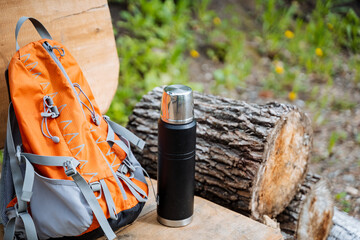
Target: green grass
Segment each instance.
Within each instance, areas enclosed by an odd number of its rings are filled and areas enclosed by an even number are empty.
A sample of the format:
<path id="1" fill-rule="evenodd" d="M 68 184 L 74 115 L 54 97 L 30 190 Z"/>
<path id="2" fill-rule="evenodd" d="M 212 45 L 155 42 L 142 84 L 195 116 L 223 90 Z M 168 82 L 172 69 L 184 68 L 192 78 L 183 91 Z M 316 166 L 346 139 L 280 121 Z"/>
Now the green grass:
<path id="1" fill-rule="evenodd" d="M 176 4 L 171 0 L 162 1 L 158 0 L 149 1 L 145 0 L 128 2 L 128 11 L 122 11 L 122 18 L 125 20 L 117 22 L 117 27 L 125 28 L 129 35 L 123 35 L 117 38 L 117 42 L 118 52 L 121 60 L 120 69 L 119 88 L 107 114 L 116 121 L 125 124 L 135 103 L 139 101 L 143 94 L 157 86 L 172 84 L 177 83 L 188 84 L 188 66 L 189 62 L 187 56 L 190 49 L 196 48 L 194 37 L 192 33 L 192 22 L 191 1 L 178 1 Z M 194 89 L 201 90 L 201 86 L 193 85 Z"/>
<path id="2" fill-rule="evenodd" d="M 300 97 L 311 109 L 316 109 L 315 120 L 322 124 L 326 120 L 321 117 L 324 109 L 339 111 L 352 109 L 357 105 L 347 95 L 340 98 L 332 97 L 331 92 L 334 87 L 334 78 L 343 74 L 343 64 L 346 63 L 354 76 L 354 84 L 360 83 L 360 19 L 351 8 L 335 7 L 338 2 L 327 0 L 318 0 L 314 9 L 304 10 L 302 2 L 277 0 L 256 0 L 255 28 L 247 29 L 239 15 L 230 5 L 226 11 L 229 17 L 221 20 L 214 11 L 207 9 L 210 1 L 170 0 L 139 0 L 126 0 L 127 11 L 121 11 L 121 20 L 116 24 L 114 32 L 118 34 L 117 47 L 121 61 L 120 68 L 119 87 L 108 113 L 115 121 L 125 124 L 134 106 L 146 92 L 157 86 L 179 83 L 190 85 L 196 90 L 202 90 L 203 86 L 189 81 L 189 64 L 202 58 L 213 61 L 217 68 L 212 74 L 215 81 L 210 86 L 213 93 L 226 95 L 238 88 L 246 89 L 248 77 L 258 68 L 263 68 L 257 63 L 264 58 L 270 59 L 271 64 L 263 69 L 259 69 L 264 73 L 260 80 L 261 86 L 264 90 L 270 91 L 279 98 L 294 100 Z M 249 42 L 256 43 L 256 46 L 249 46 Z M 197 53 L 192 56 L 191 51 Z"/>
<path id="3" fill-rule="evenodd" d="M 333 153 L 333 150 L 337 142 L 340 141 L 345 140 L 347 137 L 347 133 L 343 131 L 338 132 L 336 131 L 335 131 L 331 133 L 328 144 L 328 153 L 331 154 Z"/>
<path id="4" fill-rule="evenodd" d="M 347 200 L 345 199 L 347 195 L 347 193 L 345 192 L 341 192 L 335 195 L 335 200 L 337 201 L 341 204 L 342 208 L 342 210 L 348 213 L 351 211 L 351 203 Z"/>

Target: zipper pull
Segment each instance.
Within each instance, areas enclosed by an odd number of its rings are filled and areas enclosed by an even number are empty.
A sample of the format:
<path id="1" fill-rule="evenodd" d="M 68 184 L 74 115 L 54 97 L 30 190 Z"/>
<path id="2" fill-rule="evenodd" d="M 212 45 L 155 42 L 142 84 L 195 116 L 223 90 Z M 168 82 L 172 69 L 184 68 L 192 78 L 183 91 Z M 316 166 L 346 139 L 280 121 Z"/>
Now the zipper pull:
<path id="1" fill-rule="evenodd" d="M 52 51 L 53 49 L 51 45 L 46 41 L 44 42 L 44 46 L 45 46 L 47 50 Z"/>

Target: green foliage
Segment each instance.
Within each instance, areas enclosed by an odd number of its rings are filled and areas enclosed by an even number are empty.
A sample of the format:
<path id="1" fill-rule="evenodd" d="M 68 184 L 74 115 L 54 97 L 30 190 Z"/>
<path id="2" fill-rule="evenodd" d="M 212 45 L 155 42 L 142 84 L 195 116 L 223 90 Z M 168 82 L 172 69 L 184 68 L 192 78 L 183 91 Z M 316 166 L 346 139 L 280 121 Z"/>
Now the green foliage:
<path id="1" fill-rule="evenodd" d="M 171 0 L 162 1 L 158 0 L 148 1 L 147 0 L 135 1 L 130 0 L 128 7 L 128 11 L 124 11 L 120 14 L 124 20 L 117 23 L 117 26 L 125 30 L 130 34 L 120 36 L 117 40 L 118 53 L 121 59 L 119 85 L 116 95 L 107 114 L 116 121 L 125 124 L 130 113 L 136 102 L 138 102 L 143 94 L 157 86 L 179 83 L 188 84 L 188 62 L 186 56 L 190 49 L 195 47 L 194 37 L 192 33 L 191 26 L 192 16 L 190 10 L 190 1 L 184 0 L 175 2 Z M 195 90 L 199 90 L 199 86 L 195 85 Z"/>
<path id="2" fill-rule="evenodd" d="M 351 203 L 347 200 L 346 199 L 347 193 L 345 192 L 341 192 L 335 195 L 335 199 L 339 202 L 340 202 L 341 206 L 342 206 L 342 210 L 348 213 L 351 211 Z"/>
<path id="3" fill-rule="evenodd" d="M 333 98 L 331 92 L 334 87 L 334 79 L 343 73 L 344 58 L 353 75 L 356 83 L 360 82 L 360 55 L 354 54 L 360 50 L 360 19 L 351 8 L 336 8 L 339 0 L 317 0 L 315 8 L 310 11 L 304 11 L 300 2 L 280 0 L 256 0 L 256 10 L 255 27 L 244 31 L 244 25 L 235 9 L 231 5 L 226 11 L 227 17 L 221 20 L 214 11 L 207 9 L 210 1 L 170 0 L 115 0 L 128 7 L 127 11 L 121 12 L 121 20 L 116 25 L 114 32 L 117 36 L 117 46 L 121 61 L 120 68 L 119 87 L 108 113 L 115 121 L 125 124 L 132 109 L 144 94 L 156 86 L 178 83 L 187 84 L 198 90 L 202 90 L 202 84 L 189 82 L 188 65 L 199 59 L 211 60 L 216 69 L 212 74 L 215 81 L 211 84 L 210 88 L 214 94 L 227 94 L 237 88 L 245 89 L 248 77 L 254 70 L 263 72 L 259 80 L 263 88 L 282 98 L 288 98 L 292 101 L 299 97 L 306 101 L 307 105 L 316 111 L 314 119 L 316 123 L 323 124 L 327 121 L 323 116 L 323 111 L 328 109 L 339 111 L 352 109 L 357 105 L 349 97 Z M 262 69 L 254 69 L 262 59 L 270 59 L 269 64 Z M 329 149 L 332 150 L 333 143 L 329 143 Z M 249 42 L 256 45 L 249 47 Z M 344 49 L 348 50 L 345 58 Z"/>
<path id="4" fill-rule="evenodd" d="M 3 160 L 3 150 L 0 150 L 0 164 L 2 164 Z"/>
<path id="5" fill-rule="evenodd" d="M 342 131 L 340 132 L 339 132 L 336 131 L 332 132 L 330 137 L 329 139 L 328 148 L 328 152 L 330 155 L 333 151 L 333 149 L 338 141 L 341 140 L 345 140 L 347 137 L 347 133 Z"/>

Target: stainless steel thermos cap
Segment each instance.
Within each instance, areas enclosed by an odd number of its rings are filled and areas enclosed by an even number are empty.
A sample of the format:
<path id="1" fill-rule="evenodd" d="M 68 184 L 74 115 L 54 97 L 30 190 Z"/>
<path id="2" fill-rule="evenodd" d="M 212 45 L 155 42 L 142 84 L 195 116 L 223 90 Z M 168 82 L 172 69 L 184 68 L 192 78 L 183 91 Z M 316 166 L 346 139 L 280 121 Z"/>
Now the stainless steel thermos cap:
<path id="1" fill-rule="evenodd" d="M 172 124 L 185 124 L 193 121 L 194 117 L 193 92 L 191 88 L 187 86 L 181 85 L 170 85 L 166 87 L 165 86 L 162 98 L 161 109 L 161 118 L 164 122 Z"/>

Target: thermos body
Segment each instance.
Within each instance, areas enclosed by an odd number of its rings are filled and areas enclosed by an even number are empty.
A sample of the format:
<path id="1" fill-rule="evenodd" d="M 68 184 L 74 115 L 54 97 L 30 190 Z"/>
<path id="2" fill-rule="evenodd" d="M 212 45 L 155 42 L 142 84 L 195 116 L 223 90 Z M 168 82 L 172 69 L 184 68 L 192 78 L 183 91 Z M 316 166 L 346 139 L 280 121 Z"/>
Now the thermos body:
<path id="1" fill-rule="evenodd" d="M 193 100 L 191 88 L 183 85 L 172 85 L 165 88 L 162 99 L 161 112 L 161 117 L 158 122 L 158 200 L 157 213 L 159 222 L 167 226 L 174 227 L 179 227 L 184 226 L 190 223 L 192 219 L 194 207 L 195 167 L 196 129 L 196 123 L 193 112 Z"/>
<path id="2" fill-rule="evenodd" d="M 158 142 L 159 140 L 158 163 L 158 198 L 159 204 L 157 210 L 160 222 L 169 225 L 181 226 L 189 224 L 193 215 L 195 178 L 195 156 L 196 122 L 195 120 L 187 124 L 181 125 L 175 125 L 164 122 L 160 119 L 158 125 L 159 129 Z M 189 139 L 188 141 L 184 141 L 184 139 Z"/>

